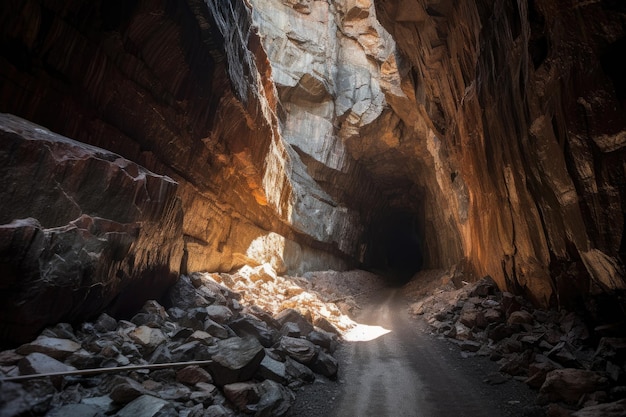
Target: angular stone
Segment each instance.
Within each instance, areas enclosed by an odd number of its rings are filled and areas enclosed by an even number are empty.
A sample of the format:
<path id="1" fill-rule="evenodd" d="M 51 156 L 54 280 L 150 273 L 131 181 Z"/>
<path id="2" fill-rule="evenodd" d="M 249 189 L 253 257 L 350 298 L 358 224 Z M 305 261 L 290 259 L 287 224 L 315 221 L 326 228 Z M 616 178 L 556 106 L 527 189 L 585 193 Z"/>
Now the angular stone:
<path id="1" fill-rule="evenodd" d="M 186 310 L 190 310 L 197 307 L 204 307 L 210 304 L 208 300 L 199 294 L 197 292 L 190 279 L 187 275 L 181 275 L 173 286 L 169 290 L 166 297 L 169 304 L 170 305 Z"/>
<path id="2" fill-rule="evenodd" d="M 285 368 L 288 375 L 295 379 L 300 380 L 307 383 L 311 383 L 316 379 L 314 372 L 306 366 L 288 357 L 285 362 Z"/>
<path id="3" fill-rule="evenodd" d="M 187 386 L 180 384 L 174 383 L 170 383 L 157 391 L 157 396 L 162 399 L 170 401 L 185 402 L 189 400 L 191 396 L 191 390 Z"/>
<path id="4" fill-rule="evenodd" d="M 286 336 L 295 338 L 299 338 L 302 334 L 302 333 L 299 326 L 295 323 L 291 322 L 288 322 L 284 324 L 280 330 L 280 335 L 282 336 Z"/>
<path id="5" fill-rule="evenodd" d="M 267 379 L 257 386 L 257 390 L 260 396 L 258 403 L 249 408 L 255 412 L 255 416 L 264 417 L 282 417 L 287 415 L 295 398 L 293 393 L 289 390 L 276 382 Z"/>
<path id="6" fill-rule="evenodd" d="M 32 374 L 37 374 L 61 372 L 73 371 L 77 368 L 65 364 L 44 354 L 37 352 L 35 352 L 28 355 L 19 361 L 18 365 L 21 375 Z"/>
<path id="7" fill-rule="evenodd" d="M 606 378 L 595 372 L 587 370 L 570 368 L 560 369 L 551 371 L 547 374 L 544 384 L 540 387 L 541 399 L 544 402 L 552 402 L 563 401 L 570 404 L 576 404 L 580 399 L 583 394 L 588 394 L 602 389 L 606 386 L 607 382 Z"/>
<path id="8" fill-rule="evenodd" d="M 19 354 L 14 351 L 16 350 L 3 350 L 5 351 L 0 351 L 0 366 L 8 366 L 16 364 L 20 360 L 25 356 Z"/>
<path id="9" fill-rule="evenodd" d="M 217 341 L 216 345 L 207 348 L 210 358 L 215 362 L 208 366 L 216 385 L 221 386 L 232 383 L 249 380 L 256 372 L 265 354 L 263 347 L 256 339 L 252 338 L 243 339 L 238 337 L 231 338 Z"/>
<path id="10" fill-rule="evenodd" d="M 215 340 L 215 339 L 212 335 L 207 332 L 198 330 L 195 330 L 186 340 L 186 342 L 197 341 L 203 344 L 208 345 L 212 345 Z"/>
<path id="11" fill-rule="evenodd" d="M 338 344 L 336 335 L 332 333 L 324 331 L 320 329 L 321 330 L 314 330 L 308 334 L 307 339 L 316 345 L 321 347 L 332 353 L 334 352 Z"/>
<path id="12" fill-rule="evenodd" d="M 195 402 L 203 404 L 207 406 L 213 404 L 215 399 L 215 395 L 217 392 L 217 388 L 215 385 L 208 383 L 200 382 L 195 385 L 194 390 L 190 395 L 190 400 Z"/>
<path id="13" fill-rule="evenodd" d="M 112 389 L 109 395 L 114 402 L 120 404 L 126 404 L 143 395 L 149 394 L 149 392 L 138 382 L 131 378 L 125 377 L 116 377 L 112 383 Z"/>
<path id="14" fill-rule="evenodd" d="M 162 399 L 148 395 L 142 395 L 131 402 L 119 411 L 117 412 L 116 417 L 178 417 L 178 414 L 171 403 Z"/>
<path id="15" fill-rule="evenodd" d="M 233 317 L 233 313 L 228 307 L 219 305 L 213 305 L 206 307 L 207 314 L 210 319 L 220 324 L 225 324 Z"/>
<path id="16" fill-rule="evenodd" d="M 256 338 L 264 347 L 269 348 L 274 344 L 274 333 L 266 323 L 252 316 L 245 316 L 238 319 L 231 321 L 228 326 L 239 336 L 242 337 L 250 336 Z"/>
<path id="17" fill-rule="evenodd" d="M 530 312 L 523 310 L 518 310 L 520 311 L 515 311 L 510 314 L 507 320 L 508 325 L 521 324 L 531 324 L 534 322 L 534 318 Z"/>
<path id="18" fill-rule="evenodd" d="M 40 336 L 34 341 L 30 343 L 22 345 L 16 349 L 16 352 L 22 355 L 27 355 L 34 352 L 42 353 L 55 359 L 62 360 L 66 358 L 73 353 L 81 349 L 81 345 L 71 340 Z"/>
<path id="19" fill-rule="evenodd" d="M 318 351 L 313 343 L 305 339 L 294 338 L 285 336 L 281 338 L 279 345 L 279 349 L 297 361 L 304 364 L 309 364 L 314 361 Z"/>
<path id="20" fill-rule="evenodd" d="M 30 385 L 27 390 L 22 384 L 11 382 L 3 381 L 0 394 L 0 415 L 10 417 L 16 416 L 43 415 L 50 407 L 54 395 L 56 391 L 52 384 L 46 383 L 47 384 Z"/>
<path id="21" fill-rule="evenodd" d="M 128 335 L 132 340 L 140 345 L 149 353 L 153 351 L 161 344 L 166 342 L 167 338 L 160 329 L 153 328 L 143 325 L 142 325 L 129 332 Z"/>
<path id="22" fill-rule="evenodd" d="M 238 383 L 228 384 L 223 387 L 224 396 L 235 405 L 239 411 L 247 412 L 252 411 L 249 407 L 250 406 L 257 403 L 260 399 L 260 394 L 257 388 L 257 384 L 245 382 L 240 382 Z"/>
<path id="23" fill-rule="evenodd" d="M 459 340 L 471 340 L 473 337 L 471 329 L 465 325 L 459 322 L 457 322 L 454 326 L 454 337 Z"/>
<path id="24" fill-rule="evenodd" d="M 477 352 L 482 346 L 482 344 L 478 342 L 470 340 L 465 340 L 460 343 L 460 347 L 462 351 L 475 352 Z"/>
<path id="25" fill-rule="evenodd" d="M 208 406 L 206 410 L 205 409 L 204 417 L 229 417 L 233 416 L 233 413 L 222 405 L 217 404 L 215 405 Z"/>
<path id="26" fill-rule="evenodd" d="M 493 280 L 490 276 L 486 276 L 479 281 L 474 285 L 474 289 L 470 292 L 469 297 L 485 297 L 494 294 L 497 290 L 497 286 Z"/>
<path id="27" fill-rule="evenodd" d="M 320 374 L 332 379 L 336 378 L 338 370 L 339 365 L 337 360 L 332 356 L 328 354 L 323 351 L 318 351 L 316 359 L 308 365 L 313 371 Z"/>
<path id="28" fill-rule="evenodd" d="M 488 323 L 492 323 L 499 322 L 503 320 L 502 313 L 497 309 L 493 308 L 489 308 L 484 311 L 484 317 L 487 322 Z"/>
<path id="29" fill-rule="evenodd" d="M 213 382 L 211 375 L 206 371 L 198 366 L 188 366 L 177 371 L 176 374 L 176 380 L 184 384 L 190 385 L 194 385 L 198 383 L 198 382 L 209 383 Z"/>
<path id="30" fill-rule="evenodd" d="M 483 312 L 475 308 L 469 308 L 467 309 L 463 308 L 459 320 L 462 324 L 470 328 L 478 327 L 481 328 L 485 328 L 488 324 L 484 316 Z"/>
<path id="31" fill-rule="evenodd" d="M 293 309 L 285 309 L 276 315 L 275 318 L 281 325 L 285 325 L 286 323 L 291 322 L 297 324 L 303 336 L 309 335 L 308 334 L 315 329 L 312 324 L 297 311 Z"/>
<path id="32" fill-rule="evenodd" d="M 314 324 L 317 327 L 325 331 L 339 335 L 340 331 L 329 321 L 325 318 L 323 317 L 319 317 L 315 319 Z"/>
<path id="33" fill-rule="evenodd" d="M 200 360 L 199 352 L 205 350 L 204 345 L 197 341 L 192 341 L 180 345 L 176 347 L 171 350 L 172 358 L 175 361 L 179 362 L 195 360 Z"/>
<path id="34" fill-rule="evenodd" d="M 536 389 L 540 389 L 545 382 L 546 376 L 549 372 L 555 369 L 553 365 L 547 362 L 536 362 L 529 365 L 529 377 L 524 382 L 532 388 Z"/>
<path id="35" fill-rule="evenodd" d="M 213 336 L 218 337 L 216 338 L 225 339 L 229 337 L 229 333 L 223 326 L 216 322 L 212 320 L 207 318 L 204 322 L 204 330 Z"/>
<path id="36" fill-rule="evenodd" d="M 97 331 L 102 333 L 116 330 L 117 326 L 117 320 L 105 313 L 102 313 L 98 318 L 94 324 L 94 327 Z"/>
<path id="37" fill-rule="evenodd" d="M 272 358 L 266 354 L 261 362 L 257 373 L 260 378 L 272 380 L 282 384 L 287 382 L 287 378 L 286 367 L 285 363 L 276 360 Z"/>
<path id="38" fill-rule="evenodd" d="M 108 396 L 90 397 L 81 399 L 80 403 L 96 408 L 105 414 L 110 414 L 117 408 L 112 399 Z"/>

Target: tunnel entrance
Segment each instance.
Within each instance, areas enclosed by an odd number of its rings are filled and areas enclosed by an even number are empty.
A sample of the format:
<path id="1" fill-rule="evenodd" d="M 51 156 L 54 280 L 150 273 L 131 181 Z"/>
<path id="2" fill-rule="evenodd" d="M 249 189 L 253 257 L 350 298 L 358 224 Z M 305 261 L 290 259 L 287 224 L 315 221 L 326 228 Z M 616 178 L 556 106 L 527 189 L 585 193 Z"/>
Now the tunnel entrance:
<path id="1" fill-rule="evenodd" d="M 383 216 L 372 230 L 370 240 L 371 256 L 369 264 L 373 270 L 382 272 L 389 280 L 391 284 L 402 285 L 408 282 L 417 272 L 421 270 L 424 262 L 423 257 L 423 228 L 418 216 L 413 213 L 400 211 L 394 211 Z"/>

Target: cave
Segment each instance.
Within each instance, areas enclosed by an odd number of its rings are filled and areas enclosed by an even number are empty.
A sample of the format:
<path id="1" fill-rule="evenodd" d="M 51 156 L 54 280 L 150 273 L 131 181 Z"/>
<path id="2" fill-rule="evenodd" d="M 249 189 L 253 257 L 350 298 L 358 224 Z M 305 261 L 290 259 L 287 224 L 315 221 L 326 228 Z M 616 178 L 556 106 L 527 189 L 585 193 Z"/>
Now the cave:
<path id="1" fill-rule="evenodd" d="M 617 312 L 625 312 L 626 137 L 624 64 L 626 13 L 619 2 L 604 0 L 571 5 L 555 0 L 510 3 L 503 0 L 440 1 L 412 0 L 317 1 L 299 0 L 203 0 L 69 1 L 9 1 L 0 12 L 0 197 L 0 346 L 14 347 L 32 340 L 46 327 L 68 322 L 78 326 L 105 313 L 122 320 L 133 316 L 148 299 L 158 300 L 183 278 L 203 273 L 237 274 L 241 269 L 267 267 L 280 276 L 306 277 L 317 271 L 349 271 L 357 268 L 378 273 L 398 289 L 429 270 L 451 271 L 456 286 L 490 280 L 498 291 L 518 297 L 536 308 L 579 311 L 593 328 L 622 328 Z"/>
<path id="2" fill-rule="evenodd" d="M 371 227 L 369 240 L 370 244 L 368 261 L 365 263 L 365 267 L 379 272 L 388 277 L 391 284 L 401 285 L 409 281 L 415 274 L 421 270 L 424 264 L 423 256 L 423 232 L 415 215 L 409 212 L 393 211 L 387 213 Z"/>
<path id="3" fill-rule="evenodd" d="M 74 306 L 56 317 L 91 315 L 118 299 L 117 292 L 131 284 L 141 289 L 143 271 L 160 271 L 160 279 L 173 283 L 179 271 L 231 271 L 247 263 L 269 263 L 281 273 L 301 274 L 314 269 L 360 267 L 382 270 L 402 281 L 423 268 L 448 268 L 461 263 L 472 277 L 492 276 L 501 288 L 521 293 L 538 305 L 553 306 L 560 292 L 551 273 L 554 264 L 583 262 L 585 286 L 595 294 L 623 290 L 623 229 L 624 203 L 623 158 L 622 59 L 623 35 L 617 28 L 621 13 L 609 2 L 588 7 L 598 20 L 612 23 L 615 31 L 610 37 L 588 37 L 595 27 L 563 31 L 576 17 L 564 11 L 548 13 L 547 0 L 535 1 L 519 10 L 472 3 L 473 13 L 454 5 L 427 6 L 422 13 L 403 15 L 404 3 L 373 2 L 358 13 L 342 3 L 336 6 L 334 27 L 344 35 L 328 38 L 313 19 L 327 12 L 322 2 L 292 2 L 293 6 L 187 1 L 75 4 L 64 9 L 44 1 L 10 5 L 2 14 L 2 110 L 70 138 L 112 152 L 151 172 L 169 177 L 178 185 L 167 206 L 146 211 L 139 200 L 127 208 L 110 203 L 131 191 L 124 190 L 107 198 L 107 204 L 91 201 L 83 190 L 97 186 L 87 167 L 73 177 L 65 172 L 54 177 L 52 189 L 19 193 L 13 185 L 22 181 L 18 169 L 6 168 L 4 222 L 28 217 L 38 220 L 40 234 L 69 224 L 80 215 L 108 219 L 120 224 L 141 220 L 140 211 L 154 216 L 144 225 L 166 221 L 168 238 L 162 244 L 136 243 L 102 259 L 118 259 L 87 267 L 120 278 L 113 291 L 100 294 L 102 302 L 89 308 Z M 568 52 L 536 47 L 558 35 L 568 39 L 584 38 L 589 47 Z M 556 79 L 548 68 L 569 60 L 570 52 L 594 64 L 566 67 L 572 76 Z M 302 22 L 315 42 L 286 38 L 276 17 L 294 26 Z M 41 273 L 26 261 L 17 266 L 5 255 L 5 267 L 37 276 Z M 537 88 L 552 87 L 563 99 L 547 101 Z M 473 28 L 481 43 L 473 44 L 463 28 Z M 512 53 L 511 42 L 526 42 L 528 47 Z M 102 190 L 122 187 L 123 181 L 116 180 Z M 576 292 L 570 298 L 583 301 L 588 296 Z M 147 226 L 140 236 L 157 233 Z M 7 164 L 18 160 L 5 152 Z M 25 250 L 8 247 L 7 254 Z"/>

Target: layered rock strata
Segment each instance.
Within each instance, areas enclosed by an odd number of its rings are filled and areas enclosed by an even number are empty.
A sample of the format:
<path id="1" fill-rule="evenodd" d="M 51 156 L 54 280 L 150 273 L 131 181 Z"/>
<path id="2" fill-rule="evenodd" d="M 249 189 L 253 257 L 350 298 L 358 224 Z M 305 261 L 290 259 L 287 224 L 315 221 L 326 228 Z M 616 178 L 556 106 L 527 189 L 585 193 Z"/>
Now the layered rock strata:
<path id="1" fill-rule="evenodd" d="M 540 0 L 529 2 L 481 1 L 462 2 L 397 1 L 376 1 L 377 16 L 393 36 L 411 68 L 410 75 L 414 104 L 428 126 L 427 145 L 437 167 L 438 196 L 453 209 L 448 214 L 462 246 L 462 254 L 479 275 L 491 274 L 500 287 L 523 293 L 539 304 L 571 305 L 589 294 L 622 293 L 625 288 L 624 269 L 625 125 L 623 75 L 623 60 L 616 55 L 623 49 L 625 9 L 612 1 L 578 3 Z"/>
<path id="2" fill-rule="evenodd" d="M 624 8 L 611 1 L 576 3 L 536 0 L 531 3 L 478 0 L 458 4 L 452 1 L 217 1 L 181 0 L 128 2 L 88 2 L 76 0 L 66 4 L 34 0 L 9 4 L 1 11 L 0 111 L 18 114 L 61 134 L 109 150 L 177 182 L 183 214 L 180 272 L 204 270 L 227 271 L 242 265 L 269 262 L 279 271 L 301 272 L 327 268 L 342 269 L 351 262 L 388 268 L 400 251 L 400 270 L 408 258 L 423 258 L 425 267 L 440 267 L 460 263 L 477 276 L 491 275 L 500 288 L 523 294 L 537 304 L 571 306 L 608 293 L 613 302 L 624 292 L 625 133 L 623 68 Z M 620 303 L 586 304 L 594 314 L 615 314 Z M 7 213 L 7 222 L 26 217 L 23 213 Z M 407 266 L 421 267 L 421 259 Z"/>

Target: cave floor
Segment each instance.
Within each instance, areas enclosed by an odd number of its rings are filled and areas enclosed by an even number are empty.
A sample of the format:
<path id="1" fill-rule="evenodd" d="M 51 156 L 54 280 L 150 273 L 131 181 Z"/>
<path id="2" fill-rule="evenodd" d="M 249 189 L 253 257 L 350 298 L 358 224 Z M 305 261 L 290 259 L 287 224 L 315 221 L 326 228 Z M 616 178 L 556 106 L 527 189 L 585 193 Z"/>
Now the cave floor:
<path id="1" fill-rule="evenodd" d="M 494 417 L 527 415 L 537 396 L 523 383 L 510 378 L 497 385 L 487 384 L 485 380 L 497 373 L 498 365 L 485 357 L 462 357 L 459 347 L 428 332 L 428 327 L 424 319 L 412 317 L 407 313 L 406 287 L 378 289 L 367 298 L 359 300 L 360 309 L 355 319 L 358 323 L 377 327 L 378 332 L 370 338 L 361 338 L 362 341 L 344 342 L 336 355 L 341 364 L 338 381 L 320 380 L 299 390 L 292 412 L 292 416 L 307 417 L 330 416 L 342 417 L 353 416 L 411 416 L 428 417 L 451 416 Z"/>

